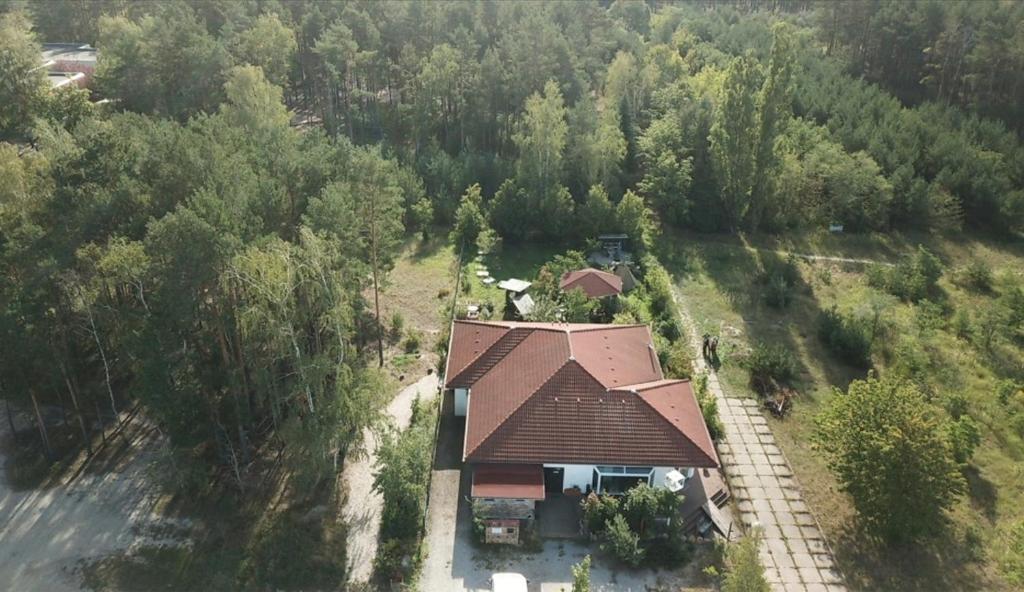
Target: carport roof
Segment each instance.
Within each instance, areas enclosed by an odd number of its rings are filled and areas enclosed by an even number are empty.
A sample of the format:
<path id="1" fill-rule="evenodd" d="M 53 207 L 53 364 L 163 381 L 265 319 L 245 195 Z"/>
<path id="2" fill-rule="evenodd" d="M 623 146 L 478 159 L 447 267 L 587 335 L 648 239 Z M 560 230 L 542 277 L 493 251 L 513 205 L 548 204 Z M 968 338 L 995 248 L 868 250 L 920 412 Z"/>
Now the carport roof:
<path id="1" fill-rule="evenodd" d="M 471 498 L 495 498 L 543 500 L 545 497 L 543 469 L 541 465 L 501 464 L 480 464 L 474 466 L 471 493 Z"/>

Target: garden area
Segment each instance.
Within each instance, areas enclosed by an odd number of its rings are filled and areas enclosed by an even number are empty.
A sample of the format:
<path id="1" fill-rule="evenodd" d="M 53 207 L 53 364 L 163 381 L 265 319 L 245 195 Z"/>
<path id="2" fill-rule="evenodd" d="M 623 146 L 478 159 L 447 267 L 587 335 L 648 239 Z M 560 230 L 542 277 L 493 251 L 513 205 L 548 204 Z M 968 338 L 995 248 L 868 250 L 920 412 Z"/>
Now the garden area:
<path id="1" fill-rule="evenodd" d="M 1024 452 L 1024 339 L 1023 250 L 1015 244 L 981 240 L 951 241 L 936 235 L 838 236 L 821 233 L 783 240 L 680 233 L 666 238 L 661 256 L 701 331 L 719 337 L 719 377 L 730 396 L 756 396 L 772 382 L 794 393 L 791 412 L 770 425 L 794 470 L 805 497 L 837 550 L 837 559 L 852 588 L 922 590 L 946 588 L 989 590 L 1011 589 L 1024 581 L 1021 553 L 1024 549 L 1024 493 L 1019 466 Z M 887 385 L 898 384 L 922 409 L 913 411 L 945 432 L 956 468 L 948 506 L 940 513 L 939 528 L 909 544 L 885 544 L 865 520 L 858 520 L 853 487 L 841 492 L 828 443 L 822 443 L 826 411 L 839 414 L 837 394 L 872 371 Z M 843 261 L 837 259 L 867 259 L 878 263 Z"/>

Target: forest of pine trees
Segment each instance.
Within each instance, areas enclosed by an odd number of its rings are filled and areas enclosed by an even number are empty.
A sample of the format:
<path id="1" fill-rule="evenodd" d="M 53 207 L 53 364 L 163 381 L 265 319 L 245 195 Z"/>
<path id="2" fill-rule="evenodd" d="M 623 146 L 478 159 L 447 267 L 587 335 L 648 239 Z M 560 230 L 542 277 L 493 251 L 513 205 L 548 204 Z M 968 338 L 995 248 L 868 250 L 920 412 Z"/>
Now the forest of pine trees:
<path id="1" fill-rule="evenodd" d="M 567 243 L 654 219 L 663 225 L 708 231 L 785 233 L 842 224 L 848 232 L 894 229 L 979 232 L 1010 236 L 1024 229 L 1024 106 L 1024 4 L 1009 2 L 886 1 L 586 2 L 581 3 L 171 0 L 160 2 L 2 0 L 0 9 L 0 231 L 0 398 L 33 415 L 44 443 L 48 428 L 61 423 L 87 441 L 127 409 L 139 406 L 169 439 L 168 463 L 183 484 L 218 471 L 244 491 L 253 457 L 272 446 L 314 484 L 331 475 L 387 395 L 378 367 L 384 363 L 375 297 L 404 234 L 439 225 L 470 241 L 495 231 L 507 244 L 528 240 Z M 91 91 L 49 92 L 38 66 L 39 42 L 93 43 L 101 56 Z"/>

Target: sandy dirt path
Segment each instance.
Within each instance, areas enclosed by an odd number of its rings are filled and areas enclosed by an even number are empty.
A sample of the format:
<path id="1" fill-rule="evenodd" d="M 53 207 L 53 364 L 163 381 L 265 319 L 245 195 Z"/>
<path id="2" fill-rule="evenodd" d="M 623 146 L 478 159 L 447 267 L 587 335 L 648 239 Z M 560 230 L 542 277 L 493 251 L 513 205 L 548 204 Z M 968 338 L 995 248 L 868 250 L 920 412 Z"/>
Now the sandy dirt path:
<path id="1" fill-rule="evenodd" d="M 139 545 L 180 544 L 173 539 L 161 540 L 152 534 L 161 531 L 178 531 L 187 525 L 164 518 L 154 509 L 161 495 L 146 471 L 158 443 L 151 436 L 135 442 L 126 459 L 111 470 L 98 475 L 85 471 L 69 484 L 64 483 L 45 489 L 13 490 L 5 480 L 7 457 L 0 453 L 0 588 L 11 590 L 44 590 L 51 592 L 82 589 L 78 569 L 80 562 L 96 559 L 110 553 L 129 550 Z M 0 439 L 11 437 L 5 421 L 0 426 Z"/>
<path id="2" fill-rule="evenodd" d="M 373 572 L 373 560 L 376 555 L 383 500 L 372 488 L 377 438 L 370 429 L 364 432 L 366 454 L 358 458 L 347 460 L 343 473 L 343 480 L 348 489 L 343 516 L 349 527 L 347 545 L 349 567 L 347 573 L 350 582 L 368 582 Z M 417 395 L 424 401 L 430 400 L 437 395 L 438 378 L 436 373 L 431 373 L 403 389 L 388 405 L 386 412 L 396 426 L 403 429 L 408 426 L 411 418 L 411 404 Z"/>

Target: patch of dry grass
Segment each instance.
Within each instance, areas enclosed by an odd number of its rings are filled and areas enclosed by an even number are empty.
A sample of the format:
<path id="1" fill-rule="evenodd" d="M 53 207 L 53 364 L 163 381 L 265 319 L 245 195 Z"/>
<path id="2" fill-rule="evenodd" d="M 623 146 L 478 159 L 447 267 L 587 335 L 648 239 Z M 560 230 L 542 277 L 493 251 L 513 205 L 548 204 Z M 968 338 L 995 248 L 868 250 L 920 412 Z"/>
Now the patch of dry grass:
<path id="1" fill-rule="evenodd" d="M 762 237 L 747 239 L 730 235 L 672 234 L 665 238 L 662 258 L 701 329 L 722 336 L 720 379 L 731 396 L 753 396 L 740 362 L 751 345 L 761 341 L 784 345 L 797 358 L 799 373 L 795 386 L 801 393 L 789 418 L 770 421 L 776 438 L 791 463 L 806 500 L 836 549 L 837 559 L 854 590 L 1010 590 L 998 572 L 995 559 L 1003 531 L 1024 518 L 1024 445 L 1008 426 L 1006 413 L 994 398 L 995 384 L 1007 367 L 1024 364 L 1024 352 L 1018 345 L 1004 343 L 999 364 L 973 344 L 957 337 L 947 316 L 947 326 L 922 337 L 917 334 L 917 307 L 894 301 L 885 309 L 885 338 L 893 342 L 909 336 L 934 359 L 941 373 L 932 377 L 941 393 L 955 391 L 967 396 L 971 413 L 982 429 L 982 442 L 965 472 L 969 492 L 951 513 L 951 525 L 944 537 L 912 549 L 894 550 L 875 545 L 858 531 L 852 506 L 811 444 L 814 417 L 834 393 L 865 373 L 843 363 L 827 351 L 816 335 L 819 312 L 834 305 L 845 311 L 855 310 L 878 293 L 866 284 L 863 265 L 819 262 L 799 262 L 800 279 L 787 309 L 769 308 L 753 280 L 761 263 L 789 252 L 890 261 L 924 243 L 947 266 L 938 297 L 951 310 L 966 310 L 972 315 L 990 305 L 993 296 L 966 291 L 952 281 L 952 272 L 980 259 L 991 267 L 997 280 L 1019 280 L 1024 272 L 1024 248 L 1019 244 L 982 239 L 927 235 L 837 236 L 824 233 L 782 240 Z M 890 360 L 883 354 L 893 343 L 875 344 L 874 366 L 884 373 Z"/>

